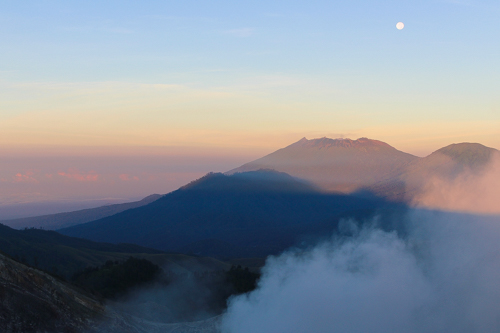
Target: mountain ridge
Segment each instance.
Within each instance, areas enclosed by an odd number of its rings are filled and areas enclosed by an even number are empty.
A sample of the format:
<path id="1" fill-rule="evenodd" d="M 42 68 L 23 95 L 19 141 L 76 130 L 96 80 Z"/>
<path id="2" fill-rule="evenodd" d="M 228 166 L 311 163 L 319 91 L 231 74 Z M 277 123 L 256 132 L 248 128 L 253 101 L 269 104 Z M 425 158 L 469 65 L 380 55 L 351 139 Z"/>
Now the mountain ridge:
<path id="1" fill-rule="evenodd" d="M 74 211 L 30 217 L 2 220 L 0 220 L 0 223 L 17 229 L 26 228 L 43 228 L 49 230 L 54 230 L 88 222 L 108 216 L 110 216 L 125 210 L 142 206 L 150 203 L 160 198 L 161 194 L 152 194 L 138 201 L 119 204 L 106 205 L 94 208 L 83 209 Z"/>
<path id="2" fill-rule="evenodd" d="M 114 243 L 133 243 L 166 251 L 183 252 L 189 249 L 198 251 L 197 255 L 212 256 L 224 259 L 242 257 L 264 257 L 270 254 L 276 254 L 295 244 L 308 235 L 321 235 L 333 233 L 340 219 L 346 215 L 364 217 L 387 205 L 383 200 L 363 198 L 355 196 L 327 194 L 317 191 L 312 187 L 287 175 L 270 171 L 257 171 L 246 173 L 237 173 L 232 175 L 210 174 L 184 187 L 170 193 L 148 205 L 130 210 L 99 220 L 59 230 L 64 235 Z"/>
<path id="3" fill-rule="evenodd" d="M 347 138 L 338 138 L 334 139 L 325 137 L 314 139 L 308 140 L 305 136 L 302 139 L 288 146 L 318 147 L 319 149 L 324 148 L 334 147 L 351 148 L 361 148 L 374 147 L 395 149 L 395 148 L 384 142 L 378 140 L 370 139 L 363 137 L 354 140 Z"/>
<path id="4" fill-rule="evenodd" d="M 263 157 L 226 172 L 229 175 L 240 172 L 245 172 L 263 169 L 271 169 L 285 173 L 303 180 L 308 181 L 325 190 L 333 192 L 352 193 L 358 190 L 369 187 L 383 179 L 389 178 L 418 157 L 398 150 L 388 144 L 381 141 L 364 138 L 360 138 L 356 140 L 346 139 L 334 139 L 324 138 L 308 140 L 304 138 L 286 147 L 282 148 Z"/>
<path id="5" fill-rule="evenodd" d="M 411 202 L 413 196 L 419 191 L 418 184 L 430 176 L 453 177 L 468 168 L 478 172 L 485 166 L 494 154 L 499 154 L 498 150 L 476 143 L 455 143 L 441 148 L 424 157 L 418 157 L 398 150 L 385 142 L 364 137 L 354 140 L 347 138 L 330 139 L 326 137 L 308 140 L 304 137 L 298 141 L 256 160 L 246 163 L 239 167 L 228 171 L 223 174 L 231 175 L 259 171 L 275 171 L 285 181 L 287 176 L 309 186 L 308 191 L 323 191 L 337 193 L 364 195 L 369 194 L 396 201 Z M 133 208 L 147 204 L 158 199 L 161 195 L 151 195 L 138 202 L 106 206 L 90 209 L 21 219 L 5 220 L 0 222 L 13 227 L 40 227 L 55 230 L 96 220 Z M 179 188 L 183 190 L 208 177 L 218 177 L 210 173 Z M 93 214 L 93 210 L 108 210 L 104 213 Z M 279 160 L 283 155 L 289 155 L 283 160 Z M 277 158 L 279 163 L 272 163 Z M 334 179 L 333 184 L 328 179 Z M 298 189 L 288 188 L 293 191 Z M 302 186 L 301 191 L 306 190 Z"/>
<path id="6" fill-rule="evenodd" d="M 306 181 L 328 192 L 351 193 L 366 193 L 370 192 L 377 196 L 397 201 L 411 202 L 414 195 L 420 191 L 419 184 L 425 182 L 427 178 L 434 176 L 450 179 L 469 169 L 475 172 L 480 172 L 489 162 L 495 154 L 500 155 L 498 150 L 476 143 L 455 143 L 441 148 L 424 157 L 419 157 L 400 151 L 384 142 L 363 137 L 355 140 L 345 138 L 331 139 L 326 137 L 308 140 L 304 137 L 298 141 L 258 159 L 247 163 L 226 173 L 231 174 L 262 169 L 270 169 L 287 173 L 294 177 Z"/>
<path id="7" fill-rule="evenodd" d="M 484 172 L 497 155 L 500 159 L 500 151 L 477 143 L 456 143 L 441 148 L 424 157 L 422 157 L 408 164 L 399 174 L 395 174 L 392 178 L 381 182 L 370 188 L 373 192 L 385 197 L 387 199 L 412 203 L 414 199 L 425 191 L 425 184 L 435 178 L 451 183 L 458 177 L 465 173 L 472 174 L 478 176 Z M 380 190 L 383 186 L 386 190 Z"/>

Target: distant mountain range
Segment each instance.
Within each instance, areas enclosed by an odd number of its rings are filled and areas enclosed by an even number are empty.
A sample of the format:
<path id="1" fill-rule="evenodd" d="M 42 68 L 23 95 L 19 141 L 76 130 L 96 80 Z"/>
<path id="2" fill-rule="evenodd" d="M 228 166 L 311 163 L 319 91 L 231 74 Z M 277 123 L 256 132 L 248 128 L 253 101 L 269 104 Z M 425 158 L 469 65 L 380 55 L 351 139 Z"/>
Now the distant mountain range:
<path id="1" fill-rule="evenodd" d="M 442 148 L 426 157 L 421 158 L 399 151 L 384 142 L 362 138 L 357 140 L 324 138 L 311 140 L 304 139 L 224 174 L 210 174 L 164 196 L 154 195 L 135 203 L 107 206 L 94 209 L 9 221 L 31 226 L 38 223 L 46 228 L 71 226 L 57 230 L 66 235 L 102 242 L 115 243 L 131 243 L 154 249 L 222 258 L 261 257 L 277 253 L 291 246 L 303 243 L 309 237 L 328 235 L 337 230 L 339 221 L 345 217 L 366 218 L 384 210 L 399 209 L 410 203 L 422 190 L 423 184 L 433 176 L 452 179 L 465 170 L 480 173 L 499 151 L 474 143 L 455 144 Z"/>
<path id="2" fill-rule="evenodd" d="M 265 169 L 270 169 L 287 173 L 292 176 L 304 180 L 309 181 L 323 190 L 348 194 L 357 192 L 368 193 L 391 200 L 402 201 L 408 203 L 422 190 L 422 185 L 430 178 L 434 176 L 451 180 L 466 169 L 478 174 L 491 160 L 492 156 L 500 154 L 498 150 L 475 143 L 467 143 L 453 144 L 438 150 L 426 157 L 420 158 L 400 151 L 381 141 L 362 138 L 356 140 L 344 139 L 331 139 L 325 138 L 309 140 L 303 138 L 297 142 L 275 152 L 230 171 L 227 174 Z"/>
<path id="3" fill-rule="evenodd" d="M 142 206 L 150 203 L 160 198 L 162 196 L 158 194 L 152 194 L 139 201 L 127 203 L 107 205 L 95 208 L 86 209 L 69 212 L 30 217 L 5 220 L 0 221 L 0 223 L 17 229 L 28 228 L 42 228 L 48 230 L 54 230 L 88 222 L 116 214 L 125 210 Z"/>
<path id="4" fill-rule="evenodd" d="M 421 191 L 426 179 L 434 175 L 452 179 L 462 171 L 480 172 L 498 151 L 478 144 L 464 143 L 447 146 L 422 159 L 400 151 L 383 142 L 362 138 L 357 140 L 324 138 L 311 140 L 303 138 L 298 142 L 224 174 L 210 174 L 162 197 L 147 205 L 126 211 L 94 221 L 59 230 L 63 234 L 103 242 L 120 243 L 125 242 L 162 250 L 189 253 L 220 258 L 251 257 L 262 257 L 280 252 L 291 246 L 303 243 L 309 237 L 316 237 L 337 231 L 342 218 L 355 217 L 362 220 L 384 211 L 399 211 L 408 203 Z"/>

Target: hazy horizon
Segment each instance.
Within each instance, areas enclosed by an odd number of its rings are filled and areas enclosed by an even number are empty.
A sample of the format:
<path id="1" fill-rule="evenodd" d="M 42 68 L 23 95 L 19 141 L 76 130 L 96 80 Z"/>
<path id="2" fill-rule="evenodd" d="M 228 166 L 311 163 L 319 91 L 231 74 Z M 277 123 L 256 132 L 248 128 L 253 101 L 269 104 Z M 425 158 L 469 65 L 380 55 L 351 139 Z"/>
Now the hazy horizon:
<path id="1" fill-rule="evenodd" d="M 14 218 L 48 214 L 101 206 L 107 204 L 135 201 L 152 194 L 166 194 L 210 172 L 224 172 L 229 170 L 260 156 L 255 152 L 241 152 L 225 149 L 205 149 L 169 147 L 53 147 L 38 150 L 27 146 L 24 151 L 19 149 L 7 149 L 3 147 L 0 163 L 0 220 Z"/>
<path id="2" fill-rule="evenodd" d="M 226 172 L 298 141 L 298 139 L 274 150 L 260 149 L 249 149 L 181 147 L 84 147 L 46 146 L 42 149 L 27 145 L 21 149 L 3 146 L 0 150 L 4 159 L 0 163 L 0 220 L 10 219 L 72 211 L 82 209 L 98 207 L 104 205 L 136 201 L 152 194 L 166 194 L 210 172 Z M 435 149 L 417 157 L 425 157 L 442 146 Z"/>

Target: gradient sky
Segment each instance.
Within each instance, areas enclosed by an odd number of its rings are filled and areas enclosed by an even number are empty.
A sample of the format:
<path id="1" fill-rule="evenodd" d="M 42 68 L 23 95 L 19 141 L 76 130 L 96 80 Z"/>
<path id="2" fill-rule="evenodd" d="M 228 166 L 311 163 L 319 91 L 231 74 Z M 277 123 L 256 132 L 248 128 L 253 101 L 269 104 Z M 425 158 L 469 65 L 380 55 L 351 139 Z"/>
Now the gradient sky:
<path id="1" fill-rule="evenodd" d="M 0 1 L 0 146 L 28 156 L 33 149 L 47 151 L 59 146 L 70 147 L 125 147 L 133 156 L 144 147 L 190 147 L 192 152 L 206 149 L 229 155 L 231 168 L 243 155 L 253 158 L 287 145 L 304 137 L 367 137 L 382 140 L 401 150 L 421 156 L 454 142 L 478 142 L 499 149 L 500 143 L 500 2 L 495 0 L 349 1 L 137 1 Z M 67 165 L 53 168 L 56 173 L 79 167 Z M 18 171 L 22 174 L 37 167 L 23 164 Z M 400 32 L 394 25 L 401 20 L 407 26 Z M 17 173 L 0 175 L 6 180 Z"/>

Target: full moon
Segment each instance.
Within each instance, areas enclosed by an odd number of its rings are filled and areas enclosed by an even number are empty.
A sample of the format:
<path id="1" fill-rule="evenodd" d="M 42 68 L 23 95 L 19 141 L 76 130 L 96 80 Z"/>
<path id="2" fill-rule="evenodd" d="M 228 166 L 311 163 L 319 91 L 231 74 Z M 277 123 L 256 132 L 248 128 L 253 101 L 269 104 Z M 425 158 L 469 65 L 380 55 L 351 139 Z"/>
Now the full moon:
<path id="1" fill-rule="evenodd" d="M 402 30 L 404 27 L 405 26 L 403 22 L 399 22 L 396 24 L 396 28 L 399 30 Z"/>

